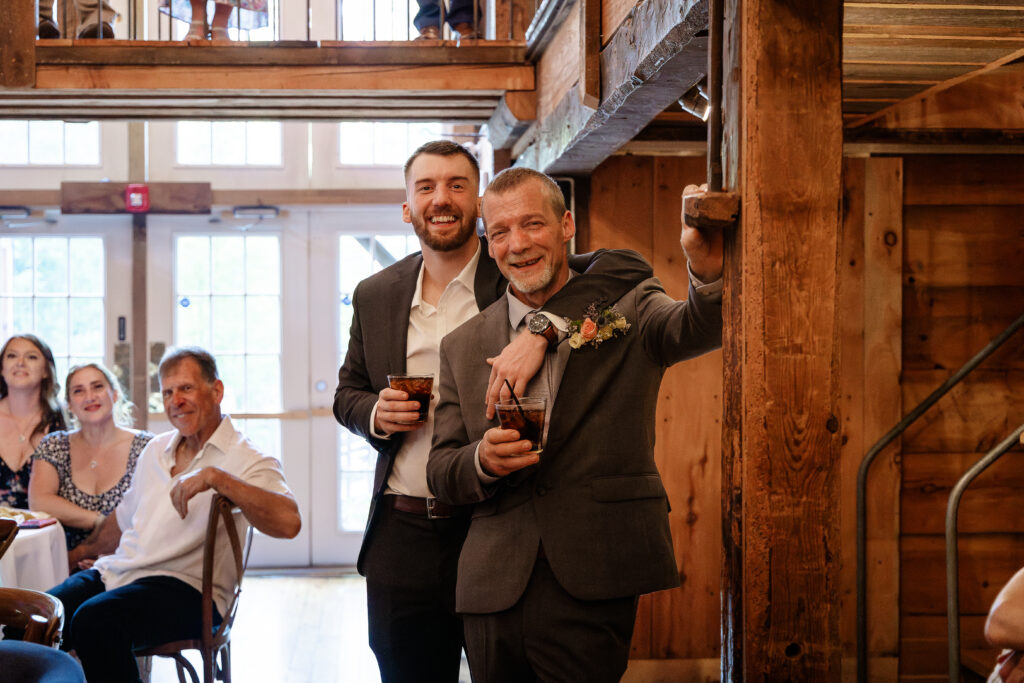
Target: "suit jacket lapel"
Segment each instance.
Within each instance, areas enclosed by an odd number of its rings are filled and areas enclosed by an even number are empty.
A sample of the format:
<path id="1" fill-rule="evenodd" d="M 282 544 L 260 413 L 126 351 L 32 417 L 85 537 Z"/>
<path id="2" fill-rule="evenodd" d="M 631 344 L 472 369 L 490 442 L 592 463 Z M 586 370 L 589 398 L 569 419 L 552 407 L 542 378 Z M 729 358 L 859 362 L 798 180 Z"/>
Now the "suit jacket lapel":
<path id="1" fill-rule="evenodd" d="M 385 310 L 381 311 L 384 322 L 381 339 L 395 339 L 395 343 L 386 344 L 388 349 L 387 364 L 389 373 L 397 374 L 406 372 L 406 359 L 410 308 L 415 292 L 418 276 L 422 263 L 422 255 L 418 255 L 402 262 L 400 268 L 392 269 L 389 290 L 394 293 L 391 302 L 385 305 Z"/>

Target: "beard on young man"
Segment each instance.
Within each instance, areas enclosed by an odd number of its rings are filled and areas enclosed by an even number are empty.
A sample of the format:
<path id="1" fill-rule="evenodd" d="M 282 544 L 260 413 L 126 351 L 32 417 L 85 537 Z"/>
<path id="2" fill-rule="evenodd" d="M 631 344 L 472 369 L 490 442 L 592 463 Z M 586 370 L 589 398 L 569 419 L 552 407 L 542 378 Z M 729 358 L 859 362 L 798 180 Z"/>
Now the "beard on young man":
<path id="1" fill-rule="evenodd" d="M 476 215 L 466 216 L 453 205 L 431 210 L 428 217 L 413 212 L 410 217 L 415 233 L 423 245 L 437 252 L 445 252 L 457 250 L 465 244 L 475 233 L 476 223 Z M 451 222 L 435 222 L 444 218 L 453 218 Z"/>

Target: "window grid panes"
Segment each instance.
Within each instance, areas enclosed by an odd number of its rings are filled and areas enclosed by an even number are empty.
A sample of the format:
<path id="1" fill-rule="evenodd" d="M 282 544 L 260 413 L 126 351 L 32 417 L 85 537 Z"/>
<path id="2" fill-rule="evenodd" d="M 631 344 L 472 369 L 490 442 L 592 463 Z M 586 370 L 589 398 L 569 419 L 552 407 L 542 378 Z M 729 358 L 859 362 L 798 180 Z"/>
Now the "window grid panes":
<path id="1" fill-rule="evenodd" d="M 199 345 L 214 354 L 225 390 L 222 408 L 227 413 L 273 413 L 282 411 L 281 358 L 281 272 L 280 239 L 277 235 L 193 235 L 177 235 L 175 242 L 175 345 Z M 258 444 L 268 452 L 280 453 L 280 424 L 275 420 L 254 420 L 253 424 L 272 441 Z"/>
<path id="2" fill-rule="evenodd" d="M 345 2 L 341 4 L 342 13 L 341 40 L 352 41 L 403 41 L 415 38 L 419 34 L 412 24 L 419 6 L 411 0 L 377 0 L 373 2 Z"/>
<path id="3" fill-rule="evenodd" d="M 29 333 L 37 335 L 51 347 L 57 368 L 57 382 L 62 384 L 68 368 L 78 363 L 103 361 L 105 345 L 105 258 L 103 238 L 90 236 L 20 236 L 0 238 L 0 334 L 4 340 L 14 334 Z"/>
<path id="4" fill-rule="evenodd" d="M 419 249 L 419 242 L 414 235 L 340 235 L 338 252 L 339 366 L 343 363 L 348 349 L 349 333 L 352 320 L 352 295 L 355 287 L 361 280 Z M 377 452 L 362 438 L 339 426 L 338 451 L 338 478 L 340 489 L 337 517 L 338 530 L 346 532 L 359 532 L 364 529 L 371 496 Z"/>
<path id="5" fill-rule="evenodd" d="M 443 133 L 443 124 L 435 123 L 357 122 L 343 122 L 338 124 L 339 154 L 338 158 L 341 165 L 376 166 L 402 166 L 414 150 L 424 143 L 441 138 Z"/>
<path id="6" fill-rule="evenodd" d="M 7 166 L 99 166 L 101 161 L 100 148 L 100 128 L 98 122 L 78 122 L 10 120 L 0 122 L 0 165 Z"/>
<path id="7" fill-rule="evenodd" d="M 184 166 L 264 167 L 281 167 L 283 162 L 282 127 L 280 121 L 179 121 L 175 129 L 175 163 Z"/>

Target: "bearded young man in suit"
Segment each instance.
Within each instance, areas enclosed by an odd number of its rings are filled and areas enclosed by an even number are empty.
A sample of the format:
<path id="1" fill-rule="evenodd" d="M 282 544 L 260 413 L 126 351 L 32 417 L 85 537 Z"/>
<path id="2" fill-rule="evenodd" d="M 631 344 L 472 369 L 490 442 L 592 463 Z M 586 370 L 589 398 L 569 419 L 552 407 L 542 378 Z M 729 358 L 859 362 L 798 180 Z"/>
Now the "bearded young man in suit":
<path id="1" fill-rule="evenodd" d="M 721 346 L 721 233 L 709 234 L 684 226 L 680 240 L 689 261 L 690 285 L 688 301 L 677 302 L 666 295 L 659 282 L 651 277 L 615 298 L 593 291 L 581 277 L 571 277 L 565 249 L 576 229 L 553 180 L 533 170 L 515 168 L 498 175 L 485 192 L 481 207 L 491 254 L 510 283 L 505 296 L 442 341 L 440 387 L 428 473 L 428 484 L 440 500 L 455 505 L 476 504 L 459 563 L 456 608 L 463 614 L 469 663 L 475 683 L 542 681 L 618 681 L 625 670 L 639 595 L 680 585 L 668 523 L 668 502 L 653 456 L 657 392 L 666 366 Z M 541 455 L 526 454 L 531 445 L 514 430 L 502 430 L 478 406 L 490 379 L 485 359 L 506 345 L 532 311 L 547 306 L 555 295 L 578 302 L 567 340 L 551 350 L 525 393 L 549 397 L 546 444 Z"/>
<path id="2" fill-rule="evenodd" d="M 403 220 L 412 224 L 423 249 L 359 283 L 353 295 L 353 315 L 348 353 L 340 372 L 333 411 L 339 422 L 379 451 L 370 510 L 357 568 L 366 577 L 370 643 L 385 683 L 458 681 L 463 639 L 462 621 L 454 609 L 455 575 L 459 553 L 469 525 L 470 507 L 438 504 L 426 481 L 426 465 L 432 430 L 432 410 L 426 422 L 417 422 L 418 406 L 406 393 L 388 388 L 387 374 L 439 372 L 438 348 L 442 337 L 497 300 L 507 285 L 476 232 L 480 172 L 473 154 L 454 142 L 438 141 L 422 145 L 405 164 L 407 200 L 403 205 Z M 608 252 L 576 258 L 587 273 L 581 278 L 602 291 L 624 291 L 650 275 L 649 266 L 630 252 Z M 506 378 L 521 391 L 541 363 L 553 332 L 521 335 L 494 360 L 495 395 Z M 561 315 L 555 299 L 551 315 Z M 482 412 L 485 397 L 475 399 Z"/>

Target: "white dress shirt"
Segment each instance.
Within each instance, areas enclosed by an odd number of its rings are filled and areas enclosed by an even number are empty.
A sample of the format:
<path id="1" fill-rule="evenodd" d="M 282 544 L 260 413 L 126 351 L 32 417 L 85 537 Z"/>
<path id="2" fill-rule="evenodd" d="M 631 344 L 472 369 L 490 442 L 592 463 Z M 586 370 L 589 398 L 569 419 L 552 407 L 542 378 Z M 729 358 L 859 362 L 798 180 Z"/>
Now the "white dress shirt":
<path id="1" fill-rule="evenodd" d="M 460 273 L 446 287 L 435 306 L 422 299 L 422 289 L 424 272 L 421 266 L 410 309 L 406 356 L 406 372 L 410 374 L 434 374 L 434 384 L 427 421 L 423 427 L 405 434 L 403 442 L 396 455 L 385 493 L 394 493 L 423 498 L 433 497 L 426 480 L 426 468 L 431 442 L 440 368 L 439 346 L 443 337 L 479 313 L 475 296 L 474 283 L 478 263 L 481 256 L 479 243 L 476 252 Z M 370 415 L 370 432 L 379 438 L 385 437 L 374 430 L 376 405 Z"/>
<path id="2" fill-rule="evenodd" d="M 176 429 L 153 437 L 139 457 L 131 486 L 114 512 L 122 535 L 115 553 L 96 559 L 94 567 L 100 574 L 106 589 L 111 590 L 147 576 L 168 576 L 176 578 L 201 591 L 204 544 L 214 490 L 205 491 L 190 499 L 186 519 L 181 519 L 171 501 L 170 492 L 183 476 L 207 466 L 215 466 L 251 485 L 276 493 L 291 494 L 277 459 L 262 454 L 246 437 L 234 429 L 230 417 L 225 416 L 213 434 L 183 471 L 172 477 L 171 471 L 175 463 L 175 449 L 182 438 Z M 214 566 L 214 600 L 221 614 L 225 613 L 229 596 L 236 579 L 236 566 L 222 554 Z M 236 512 L 236 525 L 242 537 L 245 531 L 245 519 Z"/>

